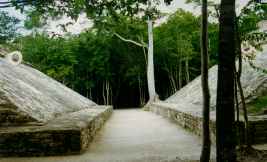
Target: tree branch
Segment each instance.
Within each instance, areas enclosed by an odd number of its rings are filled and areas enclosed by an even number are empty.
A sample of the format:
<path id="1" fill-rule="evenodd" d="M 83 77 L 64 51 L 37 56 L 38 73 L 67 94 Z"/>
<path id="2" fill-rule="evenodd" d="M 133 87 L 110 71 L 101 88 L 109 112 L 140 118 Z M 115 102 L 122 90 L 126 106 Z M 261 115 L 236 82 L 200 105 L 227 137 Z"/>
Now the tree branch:
<path id="1" fill-rule="evenodd" d="M 124 38 L 122 36 L 115 32 L 114 35 L 118 37 L 120 39 L 125 42 L 128 42 L 136 45 L 140 47 L 144 47 L 147 48 L 147 44 L 141 43 L 136 42 L 136 41 Z"/>

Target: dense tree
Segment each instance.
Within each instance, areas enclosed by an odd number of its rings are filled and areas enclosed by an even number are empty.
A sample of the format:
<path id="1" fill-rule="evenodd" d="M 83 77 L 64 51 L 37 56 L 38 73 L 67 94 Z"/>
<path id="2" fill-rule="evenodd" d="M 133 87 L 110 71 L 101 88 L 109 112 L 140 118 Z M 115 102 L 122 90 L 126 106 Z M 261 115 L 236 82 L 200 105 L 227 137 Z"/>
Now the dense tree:
<path id="1" fill-rule="evenodd" d="M 155 5 L 161 2 L 158 0 L 135 0 L 131 1 L 115 0 L 111 1 L 107 0 L 101 1 L 47 1 L 37 2 L 29 0 L 24 3 L 15 1 L 11 3 L 15 6 L 23 10 L 25 5 L 29 5 L 33 8 L 31 12 L 39 14 L 37 16 L 43 17 L 45 20 L 48 16 L 53 17 L 66 14 L 72 18 L 77 19 L 80 13 L 84 12 L 87 14 L 88 18 L 92 18 L 96 24 L 102 23 L 103 18 L 108 17 L 112 17 L 116 19 L 118 14 L 122 15 L 131 16 L 129 17 L 144 15 L 142 16 L 147 17 L 148 31 L 148 50 L 147 73 L 147 77 L 149 96 L 149 101 L 154 101 L 157 95 L 156 93 L 155 86 L 153 49 L 153 20 L 158 13 L 159 13 Z M 28 14 L 34 17 L 31 19 L 36 21 L 36 14 Z M 168 4 L 173 0 L 163 0 Z M 41 24 L 34 21 L 29 21 L 31 22 L 35 22 L 35 24 Z M 42 20 L 40 17 L 38 20 Z"/>
<path id="2" fill-rule="evenodd" d="M 73 76 L 73 67 L 76 62 L 76 57 L 71 48 L 72 45 L 68 44 L 63 38 L 50 39 L 47 35 L 43 34 L 45 35 L 36 34 L 33 38 L 32 36 L 27 36 L 23 38 L 22 51 L 24 54 L 24 59 L 29 62 L 35 67 L 49 75 L 57 80 L 58 80 L 67 85 L 71 84 L 70 83 L 69 79 L 72 74 Z"/>
<path id="3" fill-rule="evenodd" d="M 18 36 L 18 31 L 17 33 L 18 26 L 17 26 L 20 21 L 17 18 L 9 16 L 7 12 L 2 12 L 1 10 L 0 15 L 0 44 L 13 39 L 17 36 Z"/>
<path id="4" fill-rule="evenodd" d="M 19 4 L 13 3 L 19 8 L 24 9 L 24 5 L 31 5 L 32 7 L 28 15 L 30 16 L 30 21 L 26 21 L 25 25 L 32 28 L 32 25 L 36 24 L 38 25 L 43 23 L 39 20 L 45 20 L 49 17 L 56 17 L 65 14 L 73 18 L 77 18 L 81 12 L 85 12 L 89 18 L 93 19 L 96 27 L 101 28 L 106 22 L 105 20 L 110 18 L 116 21 L 120 15 L 124 15 L 129 16 L 132 18 L 136 15 L 137 16 L 143 15 L 143 17 L 147 19 L 148 25 L 148 43 L 147 70 L 147 77 L 149 97 L 152 101 L 156 98 L 157 94 L 156 93 L 155 85 L 153 49 L 153 19 L 158 16 L 159 12 L 157 11 L 156 6 L 160 1 L 157 0 L 153 1 L 128 1 L 126 2 L 118 0 L 116 1 L 104 1 L 100 2 L 90 1 L 62 1 L 59 3 L 56 1 L 46 1 L 38 3 L 34 3 L 33 1 L 27 1 L 24 4 L 20 3 Z M 192 46 L 188 43 L 188 39 L 184 39 L 184 35 L 178 36 L 179 38 L 175 44 L 182 44 L 185 46 L 181 46 L 177 49 L 177 53 L 179 53 L 179 68 L 173 68 L 175 69 L 179 69 L 177 75 L 180 79 L 176 79 L 173 75 L 169 75 L 172 85 L 172 93 L 181 88 L 184 84 L 190 82 L 189 63 L 191 56 L 189 56 L 193 53 Z M 183 81 L 183 74 L 182 65 L 184 61 L 185 67 L 185 83 Z M 170 3 L 172 0 L 167 0 L 166 3 Z M 178 80 L 177 84 L 175 80 Z"/>
<path id="5" fill-rule="evenodd" d="M 45 34 L 34 34 L 20 39 L 22 50 L 26 61 L 30 62 L 33 66 L 55 78 L 66 85 L 100 104 L 110 102 L 116 107 L 131 107 L 144 105 L 148 98 L 148 93 L 146 77 L 147 55 L 147 49 L 136 45 L 118 38 L 114 33 L 116 33 L 130 40 L 134 40 L 137 42 L 147 42 L 147 23 L 137 18 L 135 19 L 121 16 L 116 19 L 105 19 L 106 24 L 101 26 L 97 26 L 85 32 L 75 36 L 70 35 L 66 38 L 49 36 Z M 170 95 L 200 74 L 199 65 L 200 67 L 200 46 L 199 42 L 200 38 L 199 30 L 200 18 L 195 16 L 191 13 L 180 10 L 169 17 L 168 21 L 154 29 L 155 47 L 155 78 L 157 90 L 162 100 Z M 210 41 L 211 62 L 216 63 L 216 42 Z M 216 41 L 217 24 L 210 24 L 209 26 L 211 33 Z"/>
<path id="6" fill-rule="evenodd" d="M 236 162 L 236 150 L 235 123 L 234 95 L 235 63 L 235 49 L 236 51 L 235 42 L 235 0 L 222 0 L 220 8 L 220 16 L 219 23 L 220 21 L 219 42 L 218 72 L 217 89 L 217 94 L 216 117 L 216 136 L 217 158 L 217 162 Z"/>
<path id="7" fill-rule="evenodd" d="M 201 62 L 199 58 L 201 57 L 200 52 L 200 30 L 199 30 L 201 22 L 199 17 L 194 16 L 192 13 L 183 11 L 184 10 L 180 10 L 169 16 L 168 21 L 155 28 L 155 51 L 156 85 L 158 84 L 162 85 L 168 83 L 169 87 L 167 87 L 169 93 L 166 93 L 166 87 L 162 87 L 160 86 L 156 87 L 159 93 L 161 98 L 165 98 L 169 96 L 174 93 L 181 88 L 190 81 L 200 74 L 200 70 Z M 211 56 L 210 61 L 209 67 L 217 63 L 217 54 L 218 28 L 217 24 L 209 23 L 209 41 L 210 46 L 208 50 Z M 158 76 L 157 73 L 164 74 L 164 76 Z"/>

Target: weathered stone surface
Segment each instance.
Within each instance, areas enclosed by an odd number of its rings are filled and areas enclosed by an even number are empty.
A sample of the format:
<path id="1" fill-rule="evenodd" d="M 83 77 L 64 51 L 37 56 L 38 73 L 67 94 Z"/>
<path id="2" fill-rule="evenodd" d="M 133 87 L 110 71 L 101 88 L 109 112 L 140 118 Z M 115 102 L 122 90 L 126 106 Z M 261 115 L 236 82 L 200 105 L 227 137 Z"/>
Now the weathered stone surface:
<path id="1" fill-rule="evenodd" d="M 6 54 L 10 52 L 10 50 L 6 47 L 0 44 L 0 57 L 4 57 Z"/>
<path id="2" fill-rule="evenodd" d="M 188 111 L 182 111 L 183 109 L 180 110 L 175 107 L 175 105 L 167 104 L 162 102 L 160 103 L 153 103 L 150 108 L 150 112 L 151 111 L 159 115 L 163 116 L 167 118 L 184 128 L 190 131 L 199 136 L 203 135 L 202 134 L 202 117 L 197 113 L 193 114 L 195 113 Z M 216 120 L 212 119 L 210 121 L 210 130 L 211 140 L 214 144 L 215 143 L 216 129 L 215 125 L 215 121 Z"/>
<path id="3" fill-rule="evenodd" d="M 34 125 L 30 126 L 22 126 L 0 127 L 0 156 L 37 156 L 54 155 L 77 154 L 83 152 L 88 146 L 97 132 L 108 118 L 112 112 L 112 107 L 104 106 L 94 106 L 93 108 L 87 109 L 82 110 L 64 115 L 48 122 L 47 124 L 39 126 Z"/>
<path id="4" fill-rule="evenodd" d="M 181 111 L 184 109 L 180 109 L 180 110 L 176 108 L 172 105 L 163 103 L 153 103 L 150 108 L 150 111 L 167 118 L 186 129 L 190 131 L 199 136 L 203 135 L 202 134 L 202 117 L 198 114 L 191 113 L 187 111 Z M 267 143 L 267 116 L 262 116 L 254 117 L 250 116 L 249 119 L 249 136 L 251 144 L 262 144 Z M 216 123 L 214 115 L 212 115 L 210 122 L 210 130 L 211 140 L 214 144 L 216 141 Z M 244 124 L 243 122 L 239 122 L 240 127 L 238 132 L 237 130 L 236 132 L 239 140 L 239 142 L 244 143 Z M 238 124 L 237 122 L 236 125 Z"/>
<path id="5" fill-rule="evenodd" d="M 80 153 L 86 149 L 98 130 L 105 122 L 112 112 L 112 107 L 108 106 L 99 106 L 93 102 L 75 92 L 37 70 L 22 64 L 16 66 L 7 62 L 0 58 L 0 156 L 35 156 L 73 154 Z"/>
<path id="6" fill-rule="evenodd" d="M 15 66 L 6 62 L 0 58 L 0 118 L 1 124 L 7 125 L 8 124 L 13 124 L 17 125 L 18 123 L 27 122 L 42 122 L 44 123 L 60 115 L 77 111 L 96 105 L 95 103 L 82 96 L 56 81 L 42 73 L 30 67 L 26 66 L 22 64 Z M 6 118 L 6 114 L 12 114 L 13 117 Z"/>
<path id="7" fill-rule="evenodd" d="M 26 124 L 26 123 L 28 124 L 34 121 L 36 120 L 32 118 L 28 115 L 24 113 L 23 115 L 23 113 L 19 113 L 10 109 L 5 108 L 1 108 L 0 111 L 0 126 L 17 125 L 21 125 L 22 123 Z M 37 124 L 39 122 L 33 122 Z"/>
<path id="8" fill-rule="evenodd" d="M 151 111 L 166 117 L 176 122 L 176 123 L 198 135 L 202 135 L 202 97 L 201 80 L 200 76 L 194 80 L 183 88 L 170 97 L 164 101 L 153 103 L 150 108 Z M 246 98 L 246 102 L 250 102 L 260 96 L 267 94 L 267 74 L 260 71 L 258 71 L 251 67 L 246 60 L 243 65 L 243 71 L 241 80 L 244 92 Z M 255 144 L 263 143 L 267 143 L 267 115 L 257 116 L 258 117 L 251 116 L 249 117 L 250 137 L 252 143 Z M 217 66 L 213 66 L 209 71 L 209 82 L 211 98 L 210 126 L 211 134 L 211 138 L 214 143 L 215 141 L 215 124 L 216 118 L 215 114 L 217 83 Z M 258 54 L 254 63 L 258 67 L 263 69 L 267 69 L 267 50 L 266 48 L 262 53 Z M 240 133 L 239 131 L 241 141 L 242 143 L 244 131 L 242 129 Z M 242 122 L 239 124 L 244 125 Z"/>
<path id="9" fill-rule="evenodd" d="M 248 102 L 254 99 L 258 96 L 265 95 L 267 94 L 267 74 L 266 74 L 251 67 L 248 62 L 244 60 L 243 65 L 243 69 L 242 76 L 241 80 L 244 92 L 244 94 Z M 200 76 L 199 76 L 183 88 L 167 99 L 164 101 L 168 103 L 180 104 L 180 103 L 184 104 L 188 103 L 189 104 L 198 105 L 201 109 L 202 101 L 201 79 Z M 216 65 L 209 70 L 209 83 L 211 98 L 211 107 L 213 111 L 215 108 L 216 102 L 217 80 L 217 65 Z M 267 69 L 267 48 L 265 48 L 265 50 L 261 53 L 257 54 L 256 59 L 253 61 L 255 65 L 264 69 Z"/>

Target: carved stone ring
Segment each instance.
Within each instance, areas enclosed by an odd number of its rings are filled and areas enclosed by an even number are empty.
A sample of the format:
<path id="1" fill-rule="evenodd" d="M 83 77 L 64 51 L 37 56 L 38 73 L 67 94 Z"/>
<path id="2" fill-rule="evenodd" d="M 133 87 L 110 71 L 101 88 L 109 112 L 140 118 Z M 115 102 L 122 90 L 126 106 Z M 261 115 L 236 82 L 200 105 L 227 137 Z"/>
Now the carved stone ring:
<path id="1" fill-rule="evenodd" d="M 9 63 L 14 65 L 18 65 L 22 63 L 23 58 L 21 52 L 17 51 L 13 51 L 15 52 L 12 52 L 8 54 L 5 56 L 5 60 Z"/>

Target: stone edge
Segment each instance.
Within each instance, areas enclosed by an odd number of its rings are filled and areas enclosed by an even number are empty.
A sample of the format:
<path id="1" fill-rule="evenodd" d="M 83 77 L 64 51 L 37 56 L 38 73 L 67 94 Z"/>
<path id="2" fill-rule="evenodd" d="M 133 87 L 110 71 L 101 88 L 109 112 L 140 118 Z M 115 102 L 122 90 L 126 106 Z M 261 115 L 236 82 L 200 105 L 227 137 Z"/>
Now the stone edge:
<path id="1" fill-rule="evenodd" d="M 113 110 L 112 106 L 95 106 L 91 109 L 96 111 L 91 114 L 88 114 L 88 120 L 81 120 L 73 119 L 72 118 L 73 122 L 67 122 L 67 126 L 62 124 L 66 124 L 65 120 L 69 120 L 73 117 L 70 114 L 70 118 L 65 117 L 65 118 L 52 121 L 50 123 L 59 123 L 54 127 L 49 125 L 54 125 L 49 123 L 42 126 L 31 126 L 9 127 L 0 127 L 0 157 L 39 156 L 50 156 L 61 155 L 80 154 L 86 150 L 96 134 L 99 130 L 104 124 L 111 115 Z M 86 115 L 83 111 L 92 111 L 89 109 L 81 110 L 81 114 Z"/>
<path id="2" fill-rule="evenodd" d="M 158 103 L 152 103 L 149 108 L 149 111 L 162 116 L 169 119 L 170 120 L 183 128 L 192 132 L 198 136 L 202 136 L 202 117 L 185 112 L 181 111 L 170 106 Z M 267 143 L 267 120 L 261 121 L 256 121 L 253 120 L 249 121 L 249 133 L 250 139 L 251 144 L 262 144 Z M 211 118 L 210 123 L 210 131 L 211 139 L 212 143 L 216 144 L 216 119 Z M 238 137 L 240 143 L 244 143 L 244 124 L 242 121 L 238 123 L 236 121 L 236 129 L 238 124 L 239 126 L 239 131 L 235 131 L 237 132 L 237 139 Z"/>

